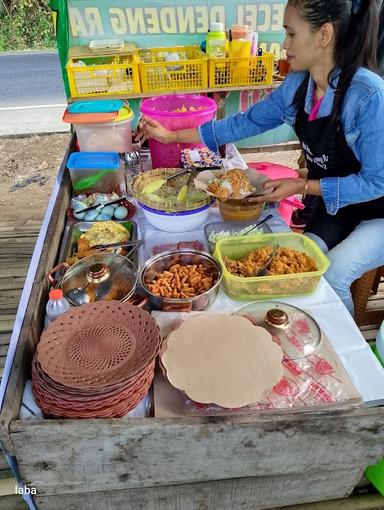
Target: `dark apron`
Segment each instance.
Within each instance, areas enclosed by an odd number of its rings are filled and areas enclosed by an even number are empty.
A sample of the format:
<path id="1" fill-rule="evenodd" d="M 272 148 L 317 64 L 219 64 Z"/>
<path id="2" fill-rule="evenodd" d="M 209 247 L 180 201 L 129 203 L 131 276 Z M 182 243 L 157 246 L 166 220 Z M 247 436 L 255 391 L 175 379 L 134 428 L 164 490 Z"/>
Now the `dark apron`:
<path id="1" fill-rule="evenodd" d="M 360 171 L 361 165 L 346 141 L 344 133 L 339 121 L 332 120 L 331 116 L 324 117 L 309 121 L 303 106 L 299 109 L 295 124 L 295 130 L 303 149 L 307 163 L 308 173 L 308 178 L 317 180 L 326 177 L 344 177 Z M 305 231 L 313 233 L 320 237 L 327 245 L 330 250 L 347 237 L 361 221 L 384 217 L 384 197 L 367 202 L 346 206 L 339 209 L 335 216 L 327 213 L 322 197 L 314 197 L 313 206 Z"/>

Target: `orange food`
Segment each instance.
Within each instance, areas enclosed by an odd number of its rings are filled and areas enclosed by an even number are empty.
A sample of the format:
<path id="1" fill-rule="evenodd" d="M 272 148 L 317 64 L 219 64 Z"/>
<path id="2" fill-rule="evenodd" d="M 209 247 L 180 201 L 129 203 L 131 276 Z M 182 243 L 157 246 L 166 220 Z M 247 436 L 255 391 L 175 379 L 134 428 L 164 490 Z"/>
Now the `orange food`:
<path id="1" fill-rule="evenodd" d="M 253 188 L 246 174 L 241 169 L 232 169 L 225 172 L 219 172 L 215 174 L 215 178 L 208 183 L 208 191 L 217 197 L 223 200 L 230 199 L 230 198 L 237 199 L 241 198 L 253 192 Z"/>
<path id="2" fill-rule="evenodd" d="M 168 270 L 157 274 L 151 283 L 147 283 L 146 286 L 151 293 L 157 296 L 176 299 L 183 299 L 193 297 L 202 294 L 211 288 L 214 284 L 213 275 L 201 264 L 187 264 L 189 265 L 174 264 Z"/>
<path id="3" fill-rule="evenodd" d="M 294 249 L 284 247 L 280 247 L 267 270 L 266 276 L 274 276 L 279 275 L 301 273 L 317 271 L 317 267 L 315 261 L 305 253 Z M 244 257 L 238 260 L 232 260 L 224 256 L 225 265 L 229 272 L 237 276 L 249 277 L 253 277 L 257 270 L 263 267 L 272 253 L 272 247 L 264 247 L 253 251 Z"/>

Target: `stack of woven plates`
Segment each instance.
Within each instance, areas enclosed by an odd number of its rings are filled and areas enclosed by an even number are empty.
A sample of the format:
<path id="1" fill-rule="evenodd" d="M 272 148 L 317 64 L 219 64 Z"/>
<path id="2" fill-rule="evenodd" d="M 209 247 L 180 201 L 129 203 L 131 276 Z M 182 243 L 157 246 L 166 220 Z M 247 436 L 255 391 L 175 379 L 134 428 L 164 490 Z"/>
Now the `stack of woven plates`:
<path id="1" fill-rule="evenodd" d="M 155 320 L 145 311 L 128 303 L 113 301 L 100 301 L 71 309 L 53 322 L 43 334 L 37 347 L 32 366 L 32 379 L 34 395 L 38 404 L 46 415 L 58 417 L 79 418 L 94 418 L 121 417 L 136 406 L 146 394 L 153 380 L 155 359 L 160 348 L 160 336 Z"/>

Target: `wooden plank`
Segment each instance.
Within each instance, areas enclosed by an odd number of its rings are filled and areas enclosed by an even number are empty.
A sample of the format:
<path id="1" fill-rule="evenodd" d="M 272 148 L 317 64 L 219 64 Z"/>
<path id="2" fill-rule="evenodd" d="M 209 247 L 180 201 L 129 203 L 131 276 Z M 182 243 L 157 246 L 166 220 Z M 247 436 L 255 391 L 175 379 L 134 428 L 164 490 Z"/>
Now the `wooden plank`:
<path id="1" fill-rule="evenodd" d="M 28 510 L 28 506 L 26 504 L 23 500 L 21 495 L 14 495 L 10 496 L 6 496 L 0 497 L 0 509 L 3 510 Z M 58 505 L 57 508 L 61 508 Z"/>
<path id="2" fill-rule="evenodd" d="M 356 472 L 345 469 L 341 471 L 320 471 L 309 469 L 302 473 L 284 474 L 277 476 L 266 476 L 214 481 L 207 482 L 113 491 L 81 492 L 74 494 L 59 494 L 53 493 L 48 496 L 41 495 L 38 490 L 35 500 L 40 510 L 49 510 L 56 508 L 63 510 L 71 510 L 75 509 L 88 510 L 100 509 L 107 510 L 123 509 L 128 510 L 147 509 L 180 510 L 255 510 L 279 508 L 284 505 L 300 503 L 318 499 L 329 499 L 346 495 L 343 490 L 346 486 L 350 492 L 356 480 Z"/>
<path id="3" fill-rule="evenodd" d="M 314 469 L 342 469 L 346 466 L 363 468 L 384 456 L 384 408 L 359 408 L 351 411 L 285 415 L 277 414 L 258 414 L 246 416 L 165 419 L 109 420 L 61 420 L 49 421 L 39 420 L 28 422 L 16 420 L 11 423 L 11 438 L 16 450 L 20 472 L 29 485 L 36 486 L 41 494 L 79 492 L 85 483 L 89 492 L 108 486 L 110 490 L 254 476 L 273 475 L 303 472 L 310 466 Z"/>
<path id="4" fill-rule="evenodd" d="M 51 216 L 46 235 L 46 240 L 41 252 L 40 259 L 37 263 L 37 270 L 26 313 L 16 349 L 11 375 L 8 383 L 0 416 L 0 439 L 5 449 L 10 453 L 14 453 L 13 445 L 10 439 L 9 430 L 9 423 L 18 416 L 21 398 L 27 376 L 30 370 L 30 366 L 33 354 L 40 337 L 41 329 L 41 318 L 43 317 L 45 302 L 48 290 L 48 283 L 46 277 L 46 269 L 54 266 L 59 249 L 66 218 L 66 209 L 70 203 L 71 193 L 70 178 L 68 172 L 64 171 L 68 155 L 74 148 L 75 138 L 73 137 L 64 158 L 60 169 L 64 175 Z M 0 333 L 5 333 L 4 324 L 2 330 L 0 320 Z"/>
<path id="5" fill-rule="evenodd" d="M 384 508 L 383 497 L 379 494 L 372 495 L 372 494 L 355 496 L 347 498 L 328 501 L 321 501 L 314 503 L 283 507 L 282 510 L 381 510 Z"/>
<path id="6" fill-rule="evenodd" d="M 0 333 L 0 345 L 7 345 L 9 344 L 10 334 L 8 333 Z"/>
<path id="7" fill-rule="evenodd" d="M 15 319 L 15 315 L 13 313 L 9 318 L 9 314 L 5 314 L 0 317 L 0 333 L 5 333 L 12 332 Z"/>
<path id="8" fill-rule="evenodd" d="M 25 275 L 21 276 L 14 276 L 10 278 L 4 279 L 0 279 L 0 292 L 1 292 L 5 290 L 12 290 L 23 289 L 25 281 Z"/>

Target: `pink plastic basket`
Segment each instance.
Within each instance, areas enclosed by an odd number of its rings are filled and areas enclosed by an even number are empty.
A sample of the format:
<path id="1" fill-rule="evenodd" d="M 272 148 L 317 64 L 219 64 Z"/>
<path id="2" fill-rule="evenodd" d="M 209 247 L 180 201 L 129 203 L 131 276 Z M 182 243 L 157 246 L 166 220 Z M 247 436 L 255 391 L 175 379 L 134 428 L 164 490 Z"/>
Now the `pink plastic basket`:
<path id="1" fill-rule="evenodd" d="M 297 178 L 299 173 L 295 169 L 281 165 L 267 162 L 256 162 L 254 163 L 247 163 L 248 167 L 253 168 L 262 174 L 267 176 L 271 179 L 292 178 Z M 280 203 L 278 210 L 283 219 L 289 227 L 293 211 L 293 207 L 287 200 Z M 295 203 L 295 195 L 287 198 L 291 199 L 291 203 Z"/>
<path id="2" fill-rule="evenodd" d="M 215 101 L 205 96 L 183 94 L 185 95 L 169 95 L 150 98 L 143 100 L 140 107 L 141 114 L 157 121 L 170 130 L 173 131 L 197 127 L 212 119 L 216 113 L 217 106 Z M 149 143 L 153 168 L 176 168 L 181 166 L 181 150 L 188 147 L 202 147 L 202 144 L 164 144 L 155 140 L 150 140 Z M 174 111 L 178 109 L 182 109 L 187 111 Z"/>

